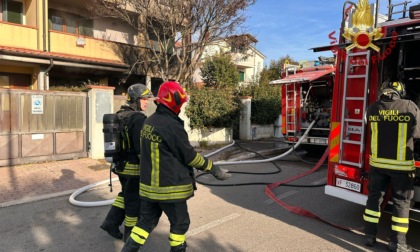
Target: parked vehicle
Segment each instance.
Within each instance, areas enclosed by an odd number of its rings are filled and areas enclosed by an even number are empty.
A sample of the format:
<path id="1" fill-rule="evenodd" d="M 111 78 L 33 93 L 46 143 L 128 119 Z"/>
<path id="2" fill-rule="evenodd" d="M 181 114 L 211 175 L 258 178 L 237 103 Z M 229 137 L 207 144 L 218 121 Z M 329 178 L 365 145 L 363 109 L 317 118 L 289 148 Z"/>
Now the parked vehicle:
<path id="1" fill-rule="evenodd" d="M 333 94 L 334 76 L 335 68 L 332 60 L 325 59 L 316 62 L 310 67 L 304 67 L 305 64 L 296 65 L 285 63 L 281 75 L 281 79 L 271 81 L 270 84 L 275 85 L 281 85 L 282 103 L 282 112 L 281 116 L 282 124 L 282 133 L 286 142 L 292 144 L 300 140 L 303 134 L 308 128 L 312 121 L 316 120 L 315 124 L 310 130 L 306 139 L 300 145 L 309 152 L 318 151 L 324 151 L 327 147 L 330 130 L 330 126 L 331 110 Z"/>

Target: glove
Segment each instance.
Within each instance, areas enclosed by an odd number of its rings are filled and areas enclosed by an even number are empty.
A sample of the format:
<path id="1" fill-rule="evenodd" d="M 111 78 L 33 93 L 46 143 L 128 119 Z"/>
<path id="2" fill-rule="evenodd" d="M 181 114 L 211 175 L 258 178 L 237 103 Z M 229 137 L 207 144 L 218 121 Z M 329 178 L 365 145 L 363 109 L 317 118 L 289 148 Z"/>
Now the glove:
<path id="1" fill-rule="evenodd" d="M 225 169 L 221 169 L 220 167 L 213 165 L 212 170 L 211 168 L 210 172 L 216 179 L 221 180 L 226 180 L 230 178 L 231 176 L 232 175 L 227 172 L 229 171 Z"/>

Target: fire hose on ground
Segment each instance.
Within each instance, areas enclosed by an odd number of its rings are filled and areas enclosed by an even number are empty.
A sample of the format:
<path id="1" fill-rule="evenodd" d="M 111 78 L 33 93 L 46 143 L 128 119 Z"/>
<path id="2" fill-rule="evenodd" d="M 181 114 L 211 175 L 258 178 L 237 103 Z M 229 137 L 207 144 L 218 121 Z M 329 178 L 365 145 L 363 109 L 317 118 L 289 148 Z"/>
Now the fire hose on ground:
<path id="1" fill-rule="evenodd" d="M 70 195 L 69 202 L 73 205 L 83 207 L 93 207 L 109 205 L 113 204 L 114 199 L 105 200 L 88 202 L 84 201 L 80 201 L 76 200 L 77 196 L 84 192 L 97 187 L 104 184 L 110 183 L 109 179 L 105 179 L 107 180 L 100 181 L 83 187 L 77 190 Z M 270 158 L 259 160 L 232 161 L 218 162 L 214 162 L 215 165 L 222 165 L 253 164 L 258 163 L 271 162 L 282 158 L 288 155 L 296 149 L 306 138 L 310 130 L 316 122 L 314 119 L 312 122 L 299 140 L 287 151 L 277 156 Z M 235 141 L 232 142 L 232 143 L 226 146 L 204 156 L 209 157 L 226 149 L 234 145 Z M 118 177 L 111 179 L 111 181 L 118 181 Z M 200 175 L 204 175 L 204 173 Z"/>

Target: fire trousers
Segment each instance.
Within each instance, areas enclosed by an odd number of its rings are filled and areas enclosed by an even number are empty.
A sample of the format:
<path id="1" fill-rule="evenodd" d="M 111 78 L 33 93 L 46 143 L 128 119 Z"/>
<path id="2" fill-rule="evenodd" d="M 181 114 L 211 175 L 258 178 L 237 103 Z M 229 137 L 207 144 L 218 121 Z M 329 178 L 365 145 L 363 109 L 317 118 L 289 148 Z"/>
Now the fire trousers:
<path id="1" fill-rule="evenodd" d="M 170 228 L 169 241 L 171 248 L 182 246 L 185 242 L 185 235 L 189 228 L 190 220 L 186 201 L 174 203 L 165 203 L 153 202 L 142 200 L 141 206 L 140 208 L 141 216 L 138 222 L 132 231 L 130 238 L 140 245 L 144 245 L 148 236 L 157 225 L 163 211 L 167 216 L 170 223 Z"/>
<path id="2" fill-rule="evenodd" d="M 406 244 L 406 233 L 408 232 L 409 222 L 409 211 L 411 200 L 414 194 L 414 173 L 389 170 L 380 168 L 371 167 L 368 188 L 369 192 L 365 211 L 363 216 L 365 223 L 365 234 L 376 236 L 377 232 L 377 228 L 381 214 L 380 206 L 383 200 L 388 187 L 391 186 L 391 195 L 393 204 L 391 241 L 400 244 Z"/>
<path id="3" fill-rule="evenodd" d="M 140 206 L 139 187 L 139 177 L 130 177 L 122 175 L 118 175 L 121 186 L 121 191 L 116 198 L 106 218 L 114 224 L 121 225 L 124 220 L 125 226 L 130 228 L 134 227 L 138 220 Z"/>

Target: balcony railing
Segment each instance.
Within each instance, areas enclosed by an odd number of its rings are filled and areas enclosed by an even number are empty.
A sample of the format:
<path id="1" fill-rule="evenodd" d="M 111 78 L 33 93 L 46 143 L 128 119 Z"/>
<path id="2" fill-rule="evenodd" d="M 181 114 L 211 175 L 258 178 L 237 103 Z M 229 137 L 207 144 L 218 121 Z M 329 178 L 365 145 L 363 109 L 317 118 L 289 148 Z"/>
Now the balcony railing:
<path id="1" fill-rule="evenodd" d="M 50 51 L 56 53 L 60 53 L 84 57 L 86 57 L 118 61 L 123 63 L 118 46 L 118 43 L 87 37 L 80 37 L 77 35 L 53 31 L 50 31 Z"/>
<path id="2" fill-rule="evenodd" d="M 4 46 L 21 48 L 34 50 L 38 50 L 37 28 L 4 22 L 0 22 L 0 45 Z"/>

